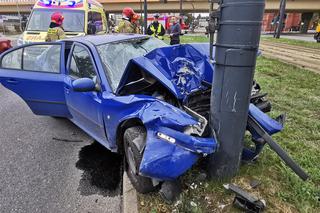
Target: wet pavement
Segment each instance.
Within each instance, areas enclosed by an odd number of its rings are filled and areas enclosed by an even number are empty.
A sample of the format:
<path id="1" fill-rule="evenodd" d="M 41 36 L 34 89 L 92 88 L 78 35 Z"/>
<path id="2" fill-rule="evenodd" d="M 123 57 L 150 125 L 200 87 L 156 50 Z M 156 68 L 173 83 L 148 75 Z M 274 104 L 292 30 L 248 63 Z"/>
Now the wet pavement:
<path id="1" fill-rule="evenodd" d="M 60 213 L 77 212 L 93 213 L 106 212 L 120 212 L 121 206 L 120 184 L 121 180 L 120 176 L 122 159 L 117 155 L 111 153 L 88 136 L 80 129 L 67 120 L 33 115 L 25 103 L 15 94 L 5 89 L 0 84 L 0 208 L 0 212 L 21 212 L 25 213 L 48 212 Z"/>

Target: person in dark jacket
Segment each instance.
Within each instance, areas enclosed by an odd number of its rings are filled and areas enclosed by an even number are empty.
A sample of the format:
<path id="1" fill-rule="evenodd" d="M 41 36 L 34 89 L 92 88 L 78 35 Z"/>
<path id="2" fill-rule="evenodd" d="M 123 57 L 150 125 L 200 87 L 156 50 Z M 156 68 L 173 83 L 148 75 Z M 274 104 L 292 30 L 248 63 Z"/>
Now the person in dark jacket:
<path id="1" fill-rule="evenodd" d="M 147 34 L 159 39 L 163 40 L 164 39 L 163 36 L 165 35 L 165 31 L 164 27 L 160 22 L 159 24 L 159 20 L 158 20 L 160 16 L 159 14 L 155 14 L 154 17 L 154 21 L 148 26 L 147 30 Z"/>
<path id="2" fill-rule="evenodd" d="M 176 17 L 172 17 L 171 21 L 173 22 L 173 23 L 169 30 L 170 38 L 170 43 L 171 45 L 180 44 L 181 27 L 179 23 L 178 24 L 178 19 Z"/>

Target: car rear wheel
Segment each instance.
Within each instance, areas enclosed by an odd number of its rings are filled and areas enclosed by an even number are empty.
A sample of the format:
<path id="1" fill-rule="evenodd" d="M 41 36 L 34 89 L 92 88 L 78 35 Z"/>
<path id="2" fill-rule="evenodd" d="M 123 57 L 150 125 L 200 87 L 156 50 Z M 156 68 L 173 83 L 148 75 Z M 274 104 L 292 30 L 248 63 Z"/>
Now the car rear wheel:
<path id="1" fill-rule="evenodd" d="M 124 143 L 125 155 L 126 161 L 125 166 L 128 176 L 136 190 L 141 193 L 147 193 L 155 190 L 157 188 L 153 184 L 151 179 L 143 176 L 139 175 L 139 170 L 140 164 L 142 160 L 143 155 L 143 151 L 146 141 L 146 131 L 144 127 L 140 126 L 136 126 L 127 129 L 124 134 Z"/>

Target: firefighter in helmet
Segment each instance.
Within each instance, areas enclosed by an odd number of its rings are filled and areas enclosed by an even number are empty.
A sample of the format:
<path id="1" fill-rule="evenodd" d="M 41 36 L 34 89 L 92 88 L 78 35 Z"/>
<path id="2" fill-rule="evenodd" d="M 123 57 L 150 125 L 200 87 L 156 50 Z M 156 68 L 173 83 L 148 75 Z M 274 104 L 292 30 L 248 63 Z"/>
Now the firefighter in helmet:
<path id="1" fill-rule="evenodd" d="M 132 17 L 131 22 L 134 28 L 134 33 L 139 34 L 141 33 L 140 25 L 140 21 L 141 17 L 139 14 L 134 14 Z"/>
<path id="2" fill-rule="evenodd" d="M 62 14 L 58 12 L 56 12 L 52 14 L 51 18 L 51 22 L 48 30 L 47 35 L 45 39 L 46 42 L 51 42 L 65 38 L 65 33 L 62 25 L 64 20 L 64 18 Z"/>
<path id="3" fill-rule="evenodd" d="M 129 8 L 124 8 L 122 12 L 122 19 L 119 23 L 115 30 L 118 33 L 135 33 L 136 28 L 132 22 L 132 18 L 135 14 L 134 10 L 133 9 L 128 7 Z"/>
<path id="4" fill-rule="evenodd" d="M 161 23 L 159 23 L 159 19 L 160 15 L 159 14 L 155 14 L 154 16 L 154 20 L 149 26 L 147 30 L 147 34 L 160 39 L 162 40 L 164 39 L 163 37 L 165 34 L 165 29 Z"/>

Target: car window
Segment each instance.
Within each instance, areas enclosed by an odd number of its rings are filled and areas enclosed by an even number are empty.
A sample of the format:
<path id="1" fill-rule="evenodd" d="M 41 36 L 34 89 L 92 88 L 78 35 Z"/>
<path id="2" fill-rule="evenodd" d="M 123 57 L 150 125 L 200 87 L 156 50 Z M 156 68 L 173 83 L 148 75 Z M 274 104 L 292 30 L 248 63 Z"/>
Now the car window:
<path id="1" fill-rule="evenodd" d="M 10 52 L 3 56 L 1 63 L 1 67 L 3 68 L 12 69 L 22 69 L 22 63 L 21 65 L 22 57 L 22 48 L 20 49 L 15 50 L 11 52 Z"/>
<path id="2" fill-rule="evenodd" d="M 102 17 L 101 13 L 97 12 L 89 12 L 88 15 L 88 34 L 95 34 L 99 32 L 103 31 L 103 24 Z"/>
<path id="3" fill-rule="evenodd" d="M 60 73 L 60 63 L 61 45 L 60 45 L 54 44 L 56 45 L 34 45 L 25 47 L 23 51 L 23 61 L 22 70 L 29 71 L 41 72 Z"/>
<path id="4" fill-rule="evenodd" d="M 96 75 L 95 69 L 89 53 L 84 47 L 76 45 L 73 51 L 71 61 L 70 63 L 69 74 L 74 77 L 79 78 L 89 78 L 93 79 Z"/>
<path id="5" fill-rule="evenodd" d="M 49 9 L 34 9 L 30 17 L 27 28 L 28 31 L 47 31 L 51 21 L 51 15 L 55 12 L 59 12 L 64 16 L 63 27 L 65 32 L 84 32 L 85 15 L 84 11 L 77 10 L 73 10 L 53 9 L 55 10 Z"/>
<path id="6" fill-rule="evenodd" d="M 130 60 L 134 58 L 142 56 L 151 51 L 157 48 L 168 46 L 163 41 L 151 37 L 147 37 L 147 38 L 123 41 L 124 42 L 109 43 L 101 45 L 97 47 L 99 53 L 105 69 L 105 72 L 109 79 L 112 87 L 115 92 L 118 86 L 127 65 Z"/>

